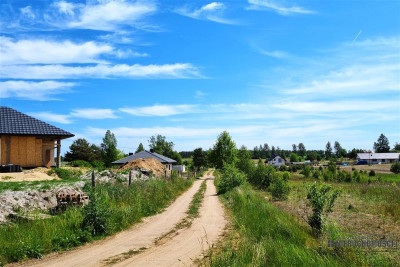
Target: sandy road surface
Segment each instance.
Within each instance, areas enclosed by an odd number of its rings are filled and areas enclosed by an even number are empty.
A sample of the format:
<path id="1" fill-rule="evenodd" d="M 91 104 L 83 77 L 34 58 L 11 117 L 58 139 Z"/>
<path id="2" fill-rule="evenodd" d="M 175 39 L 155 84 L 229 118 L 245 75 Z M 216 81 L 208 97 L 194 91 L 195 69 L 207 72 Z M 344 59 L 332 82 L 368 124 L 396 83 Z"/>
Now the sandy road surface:
<path id="1" fill-rule="evenodd" d="M 164 212 L 144 219 L 144 221 L 136 225 L 130 229 L 119 233 L 112 237 L 97 242 L 91 243 L 77 249 L 57 255 L 52 255 L 39 260 L 31 261 L 21 264 L 25 266 L 55 266 L 59 267 L 64 266 L 99 266 L 103 265 L 102 261 L 116 255 L 132 250 L 136 250 L 143 247 L 149 247 L 154 246 L 154 240 L 173 229 L 175 225 L 186 216 L 186 212 L 193 197 L 200 187 L 202 180 L 197 180 L 190 189 L 177 198 Z"/>
<path id="2" fill-rule="evenodd" d="M 213 176 L 209 175 L 202 179 L 207 179 L 207 186 L 199 216 L 193 223 L 190 228 L 184 229 L 177 235 L 162 245 L 152 247 L 137 255 L 124 261 L 118 263 L 113 266 L 188 266 L 193 265 L 193 260 L 201 256 L 212 244 L 216 242 L 223 231 L 227 222 L 224 216 L 224 209 L 218 198 L 214 184 Z"/>

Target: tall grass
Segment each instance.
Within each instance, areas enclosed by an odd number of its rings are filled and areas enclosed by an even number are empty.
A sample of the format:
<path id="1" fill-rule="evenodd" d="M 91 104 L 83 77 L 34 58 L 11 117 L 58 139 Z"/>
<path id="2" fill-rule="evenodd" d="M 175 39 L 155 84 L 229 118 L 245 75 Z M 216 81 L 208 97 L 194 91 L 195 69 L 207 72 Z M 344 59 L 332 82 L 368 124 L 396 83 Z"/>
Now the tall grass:
<path id="1" fill-rule="evenodd" d="M 210 258 L 208 263 L 212 266 L 361 266 L 372 265 L 387 266 L 391 265 L 379 255 L 374 255 L 367 257 L 357 253 L 339 254 L 325 253 L 320 250 L 318 241 L 311 235 L 311 231 L 305 226 L 298 223 L 295 218 L 274 206 L 265 199 L 262 194 L 254 190 L 248 185 L 244 185 L 229 192 L 222 196 L 225 204 L 232 212 L 234 230 L 229 238 L 225 242 L 220 250 L 212 250 Z"/>
<path id="2" fill-rule="evenodd" d="M 93 189 L 87 185 L 85 189 L 95 201 L 91 208 L 71 208 L 61 215 L 44 220 L 26 221 L 21 221 L 12 224 L 0 226 L 0 266 L 6 263 L 19 261 L 31 258 L 38 258 L 47 253 L 60 250 L 66 250 L 92 240 L 101 238 L 127 228 L 142 218 L 159 212 L 181 193 L 192 184 L 192 180 L 187 180 L 176 178 L 169 180 L 153 180 L 136 182 L 129 186 L 121 184 L 99 184 Z M 83 222 L 95 214 L 101 217 L 102 213 L 95 213 L 103 208 L 109 216 L 104 216 L 104 232 L 94 231 Z"/>

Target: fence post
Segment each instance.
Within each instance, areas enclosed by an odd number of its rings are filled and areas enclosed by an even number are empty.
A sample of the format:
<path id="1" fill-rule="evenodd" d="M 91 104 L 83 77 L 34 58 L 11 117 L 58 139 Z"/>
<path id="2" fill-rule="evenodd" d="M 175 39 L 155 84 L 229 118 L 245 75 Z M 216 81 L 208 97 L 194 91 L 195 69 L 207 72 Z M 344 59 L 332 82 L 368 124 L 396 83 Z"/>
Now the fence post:
<path id="1" fill-rule="evenodd" d="M 132 170 L 129 171 L 129 176 L 128 185 L 131 185 L 132 177 Z"/>
<path id="2" fill-rule="evenodd" d="M 91 175 L 92 183 L 92 187 L 95 187 L 95 171 L 92 171 L 92 177 Z"/>

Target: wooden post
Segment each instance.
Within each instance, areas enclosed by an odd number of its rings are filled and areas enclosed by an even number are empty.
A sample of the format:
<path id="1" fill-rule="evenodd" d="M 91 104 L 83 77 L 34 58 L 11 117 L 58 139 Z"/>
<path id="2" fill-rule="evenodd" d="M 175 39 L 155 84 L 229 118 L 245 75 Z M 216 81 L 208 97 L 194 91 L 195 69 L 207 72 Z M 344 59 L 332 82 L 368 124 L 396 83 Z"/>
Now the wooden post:
<path id="1" fill-rule="evenodd" d="M 57 146 L 56 151 L 57 155 L 56 160 L 56 167 L 59 168 L 60 166 L 60 160 L 61 162 L 60 158 L 61 144 L 61 143 L 60 139 L 57 139 Z"/>
<path id="2" fill-rule="evenodd" d="M 92 172 L 92 178 L 91 176 L 92 180 L 92 187 L 95 187 L 95 171 Z"/>
<path id="3" fill-rule="evenodd" d="M 131 185 L 132 175 L 132 170 L 129 171 L 129 176 L 128 185 Z"/>

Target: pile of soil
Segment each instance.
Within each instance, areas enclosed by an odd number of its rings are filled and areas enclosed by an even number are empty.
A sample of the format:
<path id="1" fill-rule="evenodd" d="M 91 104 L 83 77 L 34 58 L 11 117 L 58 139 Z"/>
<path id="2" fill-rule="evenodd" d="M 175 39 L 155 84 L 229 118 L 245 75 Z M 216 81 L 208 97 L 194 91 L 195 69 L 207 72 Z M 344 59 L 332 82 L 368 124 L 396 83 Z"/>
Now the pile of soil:
<path id="1" fill-rule="evenodd" d="M 122 171 L 128 169 L 144 169 L 152 171 L 155 176 L 161 176 L 165 175 L 165 171 L 167 171 L 167 175 L 170 174 L 170 171 L 166 169 L 164 165 L 157 160 L 153 158 L 148 158 L 144 159 L 137 159 L 130 161 L 126 163 L 117 170 L 118 171 Z"/>
<path id="2" fill-rule="evenodd" d="M 59 180 L 59 177 L 55 174 L 54 174 L 50 176 L 47 174 L 49 170 L 49 169 L 42 167 L 32 169 L 28 170 L 24 170 L 23 172 L 7 173 L 0 173 L 0 182 L 13 182 L 34 181 L 38 181 L 51 180 L 55 179 Z"/>

